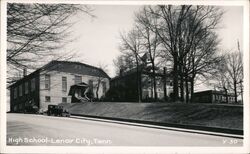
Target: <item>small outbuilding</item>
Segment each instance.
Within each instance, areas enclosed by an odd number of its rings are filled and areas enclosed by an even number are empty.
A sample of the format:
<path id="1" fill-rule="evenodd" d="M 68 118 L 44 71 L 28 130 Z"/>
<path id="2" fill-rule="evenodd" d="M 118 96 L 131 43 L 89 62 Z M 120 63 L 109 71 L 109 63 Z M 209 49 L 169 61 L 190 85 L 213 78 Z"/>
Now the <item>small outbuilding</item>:
<path id="1" fill-rule="evenodd" d="M 193 97 L 194 97 L 193 99 L 195 103 L 208 103 L 225 104 L 230 104 L 235 103 L 235 99 L 234 95 L 230 93 L 226 94 L 225 92 L 212 90 L 207 90 L 205 91 L 195 92 Z"/>

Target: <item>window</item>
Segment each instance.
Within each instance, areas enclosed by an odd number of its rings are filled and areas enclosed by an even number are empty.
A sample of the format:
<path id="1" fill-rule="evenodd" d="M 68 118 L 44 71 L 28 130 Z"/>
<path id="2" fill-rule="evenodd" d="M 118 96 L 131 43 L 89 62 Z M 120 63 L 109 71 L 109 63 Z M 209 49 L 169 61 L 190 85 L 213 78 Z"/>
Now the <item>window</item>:
<path id="1" fill-rule="evenodd" d="M 67 98 L 66 97 L 62 97 L 62 103 L 67 103 Z"/>
<path id="2" fill-rule="evenodd" d="M 50 75 L 46 74 L 45 75 L 45 89 L 49 90 L 50 88 Z"/>
<path id="3" fill-rule="evenodd" d="M 21 90 L 23 90 L 22 85 L 23 84 L 19 85 L 19 96 L 22 96 L 23 92 L 22 94 L 23 91 Z"/>
<path id="4" fill-rule="evenodd" d="M 82 77 L 81 76 L 77 76 L 76 74 L 75 79 L 75 84 L 81 83 L 82 81 Z"/>
<path id="5" fill-rule="evenodd" d="M 62 91 L 66 92 L 67 90 L 67 78 L 66 77 L 62 77 Z"/>
<path id="6" fill-rule="evenodd" d="M 34 77 L 31 81 L 31 91 L 34 91 L 35 89 L 35 79 Z"/>
<path id="7" fill-rule="evenodd" d="M 102 82 L 103 94 L 105 94 L 107 89 L 106 86 L 106 82 Z"/>
<path id="8" fill-rule="evenodd" d="M 14 90 L 14 99 L 17 98 L 17 87 L 15 87 Z"/>
<path id="9" fill-rule="evenodd" d="M 17 105 L 14 106 L 14 111 L 17 111 Z"/>
<path id="10" fill-rule="evenodd" d="M 151 97 L 151 91 L 148 91 L 148 97 Z"/>
<path id="11" fill-rule="evenodd" d="M 22 110 L 22 104 L 19 104 L 19 110 Z"/>
<path id="12" fill-rule="evenodd" d="M 25 82 L 25 94 L 28 94 L 28 82 Z"/>
<path id="13" fill-rule="evenodd" d="M 51 97 L 49 96 L 45 96 L 45 102 L 50 102 L 51 101 Z"/>

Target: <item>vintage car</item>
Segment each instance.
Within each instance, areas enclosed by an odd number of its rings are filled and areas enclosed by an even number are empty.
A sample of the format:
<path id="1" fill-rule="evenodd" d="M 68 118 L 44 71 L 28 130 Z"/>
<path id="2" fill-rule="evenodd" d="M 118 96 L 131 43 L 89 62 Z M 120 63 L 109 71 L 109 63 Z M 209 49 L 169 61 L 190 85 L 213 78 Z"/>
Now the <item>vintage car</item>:
<path id="1" fill-rule="evenodd" d="M 67 110 L 66 108 L 65 110 L 63 106 L 55 105 L 48 105 L 48 109 L 47 114 L 49 116 L 59 116 L 66 117 L 70 117 L 70 114 Z"/>

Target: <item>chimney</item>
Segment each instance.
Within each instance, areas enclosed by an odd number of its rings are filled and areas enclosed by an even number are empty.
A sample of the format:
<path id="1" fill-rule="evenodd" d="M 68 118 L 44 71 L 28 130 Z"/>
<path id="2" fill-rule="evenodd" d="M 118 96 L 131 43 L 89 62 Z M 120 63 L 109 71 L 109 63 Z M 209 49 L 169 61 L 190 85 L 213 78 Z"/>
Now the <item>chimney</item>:
<path id="1" fill-rule="evenodd" d="M 23 68 L 23 77 L 27 76 L 27 68 Z"/>

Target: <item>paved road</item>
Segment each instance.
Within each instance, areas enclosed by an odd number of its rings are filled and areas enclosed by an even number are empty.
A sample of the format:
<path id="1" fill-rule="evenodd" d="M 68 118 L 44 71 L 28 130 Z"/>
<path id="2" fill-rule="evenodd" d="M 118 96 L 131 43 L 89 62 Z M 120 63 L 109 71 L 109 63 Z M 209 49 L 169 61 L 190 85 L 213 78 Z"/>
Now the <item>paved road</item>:
<path id="1" fill-rule="evenodd" d="M 52 117 L 41 115 L 15 114 L 7 114 L 7 145 L 68 145 L 105 146 L 241 146 L 243 140 L 239 139 L 217 136 L 183 132 L 150 128 L 135 126 L 96 121 L 59 117 Z"/>

